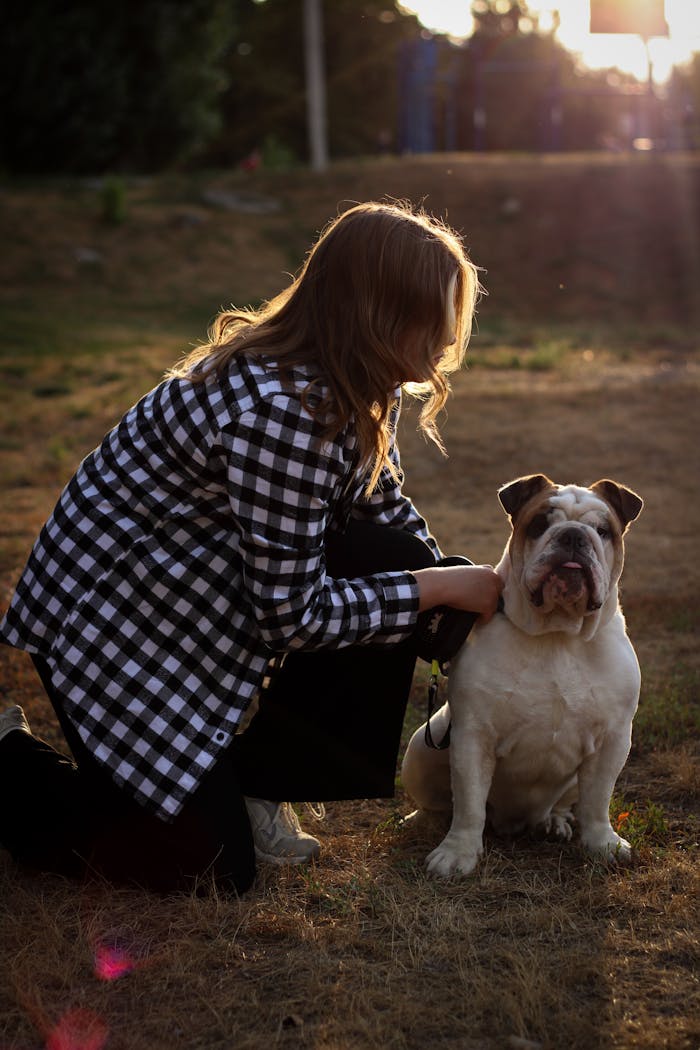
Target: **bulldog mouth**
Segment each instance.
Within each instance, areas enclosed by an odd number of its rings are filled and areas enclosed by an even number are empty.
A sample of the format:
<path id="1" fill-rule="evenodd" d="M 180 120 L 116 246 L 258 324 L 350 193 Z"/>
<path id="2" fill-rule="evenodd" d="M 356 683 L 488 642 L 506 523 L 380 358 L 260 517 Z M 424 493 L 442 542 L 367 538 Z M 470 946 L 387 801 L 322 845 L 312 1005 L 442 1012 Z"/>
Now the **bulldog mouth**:
<path id="1" fill-rule="evenodd" d="M 537 608 L 546 604 L 565 605 L 576 605 L 586 598 L 588 611 L 592 611 L 600 607 L 592 598 L 594 587 L 590 568 L 577 561 L 570 560 L 552 567 L 543 577 L 538 586 L 532 593 L 532 602 Z"/>

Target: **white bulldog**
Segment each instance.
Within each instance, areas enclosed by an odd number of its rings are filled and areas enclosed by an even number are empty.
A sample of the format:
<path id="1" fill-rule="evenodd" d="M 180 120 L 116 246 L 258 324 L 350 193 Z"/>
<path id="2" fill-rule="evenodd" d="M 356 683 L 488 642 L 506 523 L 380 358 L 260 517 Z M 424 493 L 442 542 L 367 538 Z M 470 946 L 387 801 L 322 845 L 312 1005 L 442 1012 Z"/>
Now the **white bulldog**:
<path id="1" fill-rule="evenodd" d="M 448 701 L 430 720 L 432 739 L 440 742 L 452 722 L 449 750 L 432 750 L 425 744 L 425 725 L 414 733 L 403 761 L 402 782 L 420 811 L 453 810 L 452 824 L 444 840 L 427 858 L 428 871 L 443 876 L 472 873 L 483 851 L 483 833 L 487 816 L 496 833 L 510 834 L 537 828 L 567 841 L 572 837 L 573 805 L 583 847 L 609 859 L 628 859 L 631 846 L 610 826 L 609 805 L 614 785 L 627 759 L 640 686 L 639 664 L 628 637 L 618 598 L 618 584 L 623 566 L 623 534 L 642 509 L 643 501 L 628 488 L 606 479 L 587 488 L 556 484 L 542 474 L 517 479 L 500 490 L 499 498 L 512 523 L 512 533 L 497 570 L 504 580 L 503 611 L 486 624 L 476 626 L 449 666 Z"/>

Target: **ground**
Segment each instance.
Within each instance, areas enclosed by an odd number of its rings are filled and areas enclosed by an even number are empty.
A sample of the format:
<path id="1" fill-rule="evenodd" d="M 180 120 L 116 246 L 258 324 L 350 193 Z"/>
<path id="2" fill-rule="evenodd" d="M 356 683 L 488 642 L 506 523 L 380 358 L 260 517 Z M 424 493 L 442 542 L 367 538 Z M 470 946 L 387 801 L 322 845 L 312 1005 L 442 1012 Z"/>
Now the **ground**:
<path id="1" fill-rule="evenodd" d="M 0 851 L 0 1043 L 3 1047 L 102 1048 L 314 1046 L 320 1050 L 386 1047 L 482 1050 L 521 1046 L 691 1049 L 700 1043 L 698 975 L 698 681 L 698 419 L 700 287 L 700 161 L 691 157 L 476 158 L 463 156 L 340 165 L 324 176 L 290 173 L 176 175 L 126 184 L 126 220 L 110 225 L 99 183 L 5 186 L 0 203 L 5 250 L 0 261 L 2 412 L 0 420 L 0 604 L 6 603 L 34 536 L 79 459 L 183 350 L 200 339 L 218 306 L 267 298 L 285 284 L 315 232 L 345 202 L 389 195 L 423 202 L 462 231 L 486 285 L 468 368 L 456 376 L 443 429 L 447 458 L 416 434 L 416 407 L 405 414 L 400 440 L 407 487 L 446 550 L 494 564 L 505 543 L 508 525 L 495 495 L 499 486 L 522 473 L 544 472 L 560 483 L 613 477 L 638 491 L 646 506 L 628 534 L 622 602 L 644 676 L 632 754 L 613 798 L 612 817 L 637 848 L 630 868 L 601 868 L 572 846 L 488 837 L 485 862 L 467 881 L 427 880 L 421 864 L 440 831 L 404 832 L 395 819 L 411 807 L 399 784 L 394 802 L 333 803 L 321 829 L 323 860 L 313 868 L 264 872 L 245 901 L 229 901 L 210 889 L 202 897 L 161 899 L 133 891 L 20 874 Z M 25 657 L 0 648 L 0 696 L 23 704 L 37 730 L 56 742 L 58 728 Z M 425 712 L 426 667 L 416 672 L 406 734 Z M 229 194 L 213 207 L 210 189 Z"/>

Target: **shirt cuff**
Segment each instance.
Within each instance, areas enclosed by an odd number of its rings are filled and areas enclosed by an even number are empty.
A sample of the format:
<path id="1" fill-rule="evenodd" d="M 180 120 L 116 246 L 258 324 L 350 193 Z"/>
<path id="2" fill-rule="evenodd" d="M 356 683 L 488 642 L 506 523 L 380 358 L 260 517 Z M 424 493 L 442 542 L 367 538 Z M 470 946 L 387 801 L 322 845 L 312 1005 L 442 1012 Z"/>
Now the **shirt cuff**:
<path id="1" fill-rule="evenodd" d="M 416 626 L 419 607 L 419 591 L 417 582 L 412 574 L 406 571 L 398 573 L 383 573 L 377 575 L 382 589 L 382 625 L 371 640 L 389 644 L 401 642 L 412 633 Z"/>

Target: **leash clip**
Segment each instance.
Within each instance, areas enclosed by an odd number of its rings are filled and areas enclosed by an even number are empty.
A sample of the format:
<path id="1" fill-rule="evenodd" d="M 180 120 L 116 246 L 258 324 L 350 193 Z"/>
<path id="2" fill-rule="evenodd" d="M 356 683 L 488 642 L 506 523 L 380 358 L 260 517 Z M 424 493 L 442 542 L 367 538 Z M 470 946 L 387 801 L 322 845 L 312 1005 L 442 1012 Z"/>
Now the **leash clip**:
<path id="1" fill-rule="evenodd" d="M 437 698 L 439 686 L 440 665 L 437 659 L 433 659 L 431 663 L 431 674 L 428 687 L 427 718 L 424 737 L 426 746 L 435 750 L 444 750 L 448 748 L 450 743 L 450 737 L 451 723 L 448 727 L 443 739 L 438 743 L 434 742 L 429 721 L 437 708 Z"/>

